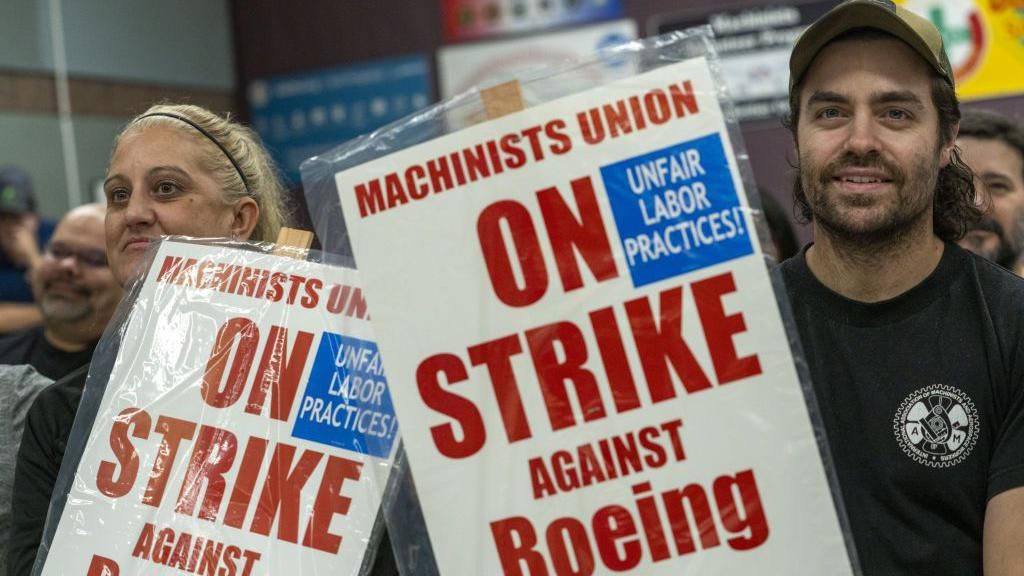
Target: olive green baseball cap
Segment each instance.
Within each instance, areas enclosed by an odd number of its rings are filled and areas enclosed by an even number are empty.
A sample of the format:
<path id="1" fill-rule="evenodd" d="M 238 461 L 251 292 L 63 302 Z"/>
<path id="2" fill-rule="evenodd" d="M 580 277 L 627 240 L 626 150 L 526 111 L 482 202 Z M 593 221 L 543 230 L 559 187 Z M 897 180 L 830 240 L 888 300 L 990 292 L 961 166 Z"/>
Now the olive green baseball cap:
<path id="1" fill-rule="evenodd" d="M 799 82 L 820 50 L 838 36 L 850 30 L 862 28 L 875 29 L 889 34 L 908 44 L 951 85 L 955 87 L 953 72 L 944 48 L 941 33 L 929 20 L 906 9 L 889 0 L 848 0 L 829 11 L 805 30 L 794 45 L 790 60 L 790 91 Z"/>

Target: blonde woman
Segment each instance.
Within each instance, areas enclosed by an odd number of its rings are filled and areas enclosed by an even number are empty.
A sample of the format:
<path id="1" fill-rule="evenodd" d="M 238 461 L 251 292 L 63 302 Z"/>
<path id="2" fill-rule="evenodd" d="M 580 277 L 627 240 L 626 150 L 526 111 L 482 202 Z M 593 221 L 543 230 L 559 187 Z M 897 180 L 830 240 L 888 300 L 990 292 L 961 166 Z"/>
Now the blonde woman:
<path id="1" fill-rule="evenodd" d="M 141 272 L 139 264 L 149 243 L 166 234 L 262 241 L 275 239 L 284 219 L 283 188 L 268 154 L 250 129 L 200 107 L 188 105 L 157 105 L 130 121 L 115 141 L 104 187 L 107 203 L 105 226 L 107 258 L 116 279 L 124 286 Z M 89 369 L 88 365 L 53 383 L 39 394 L 28 413 L 18 455 L 13 498 L 13 522 L 8 559 L 8 574 L 21 576 L 30 574 L 45 525 L 50 500 Z"/>

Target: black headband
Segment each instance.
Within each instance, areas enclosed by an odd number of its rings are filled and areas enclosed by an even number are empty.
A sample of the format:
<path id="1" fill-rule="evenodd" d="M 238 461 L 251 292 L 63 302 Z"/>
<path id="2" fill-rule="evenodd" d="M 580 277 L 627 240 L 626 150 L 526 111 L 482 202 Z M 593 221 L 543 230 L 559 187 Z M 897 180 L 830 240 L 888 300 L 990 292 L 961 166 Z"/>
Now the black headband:
<path id="1" fill-rule="evenodd" d="M 142 115 L 135 120 L 138 121 L 150 117 L 162 116 L 176 119 L 189 125 L 199 132 L 219 148 L 235 169 L 241 180 L 246 190 L 247 195 L 251 196 L 253 195 L 248 184 L 247 180 L 235 159 L 225 147 L 215 138 L 208 132 L 195 122 L 183 116 L 167 112 L 153 112 Z"/>

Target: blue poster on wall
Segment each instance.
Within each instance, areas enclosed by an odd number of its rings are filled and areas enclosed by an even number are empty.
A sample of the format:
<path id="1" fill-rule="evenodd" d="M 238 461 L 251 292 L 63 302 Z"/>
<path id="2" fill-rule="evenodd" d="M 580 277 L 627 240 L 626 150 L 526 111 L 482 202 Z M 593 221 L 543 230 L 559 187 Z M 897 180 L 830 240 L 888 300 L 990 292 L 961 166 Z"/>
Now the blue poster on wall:
<path id="1" fill-rule="evenodd" d="M 301 183 L 298 167 L 305 159 L 324 152 L 346 141 L 399 119 L 430 103 L 430 72 L 427 56 L 415 55 L 253 81 L 247 88 L 253 126 L 262 138 L 291 185 Z"/>

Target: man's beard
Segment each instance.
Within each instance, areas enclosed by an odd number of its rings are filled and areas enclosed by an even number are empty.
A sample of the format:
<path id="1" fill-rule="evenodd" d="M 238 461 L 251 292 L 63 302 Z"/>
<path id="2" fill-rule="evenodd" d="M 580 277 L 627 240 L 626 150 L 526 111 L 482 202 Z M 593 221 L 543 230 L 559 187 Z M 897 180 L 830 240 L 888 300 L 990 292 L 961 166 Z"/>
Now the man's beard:
<path id="1" fill-rule="evenodd" d="M 883 158 L 879 152 L 874 151 L 864 155 L 847 152 L 827 164 L 818 171 L 810 173 L 802 169 L 808 164 L 801 156 L 801 174 L 798 181 L 805 191 L 815 221 L 835 244 L 852 248 L 876 248 L 898 245 L 905 234 L 926 215 L 933 202 L 937 171 L 937 162 L 920 159 L 911 166 L 909 175 L 897 165 Z M 875 169 L 883 172 L 896 192 L 895 202 L 885 198 L 886 210 L 865 222 L 858 222 L 845 213 L 849 209 L 874 206 L 880 199 L 870 195 L 843 198 L 845 205 L 840 205 L 838 195 L 829 189 L 837 185 L 834 177 L 842 170 L 850 167 Z"/>
<path id="2" fill-rule="evenodd" d="M 995 247 L 987 250 L 982 244 L 968 242 L 968 248 L 985 258 L 998 264 L 1007 269 L 1012 270 L 1020 254 L 1020 248 L 1024 242 L 1024 221 L 1019 218 L 1015 221 L 1015 226 L 1012 237 L 1008 236 L 1007 232 L 998 221 L 994 220 L 990 215 L 986 214 L 971 226 L 970 230 L 980 230 L 990 232 L 995 235 L 998 241 Z"/>
<path id="3" fill-rule="evenodd" d="M 60 296 L 44 295 L 40 300 L 40 307 L 44 318 L 48 321 L 57 322 L 66 324 L 76 322 L 87 318 L 93 314 L 93 307 L 88 298 L 83 298 L 79 300 L 73 300 Z"/>
<path id="4" fill-rule="evenodd" d="M 1017 262 L 1019 262 L 1024 251 L 1024 207 L 1015 216 L 1013 223 L 1013 230 L 1006 231 L 1008 236 L 1007 239 L 1011 253 L 1007 256 L 1010 258 L 1004 266 L 1010 270 L 1014 270 Z"/>

